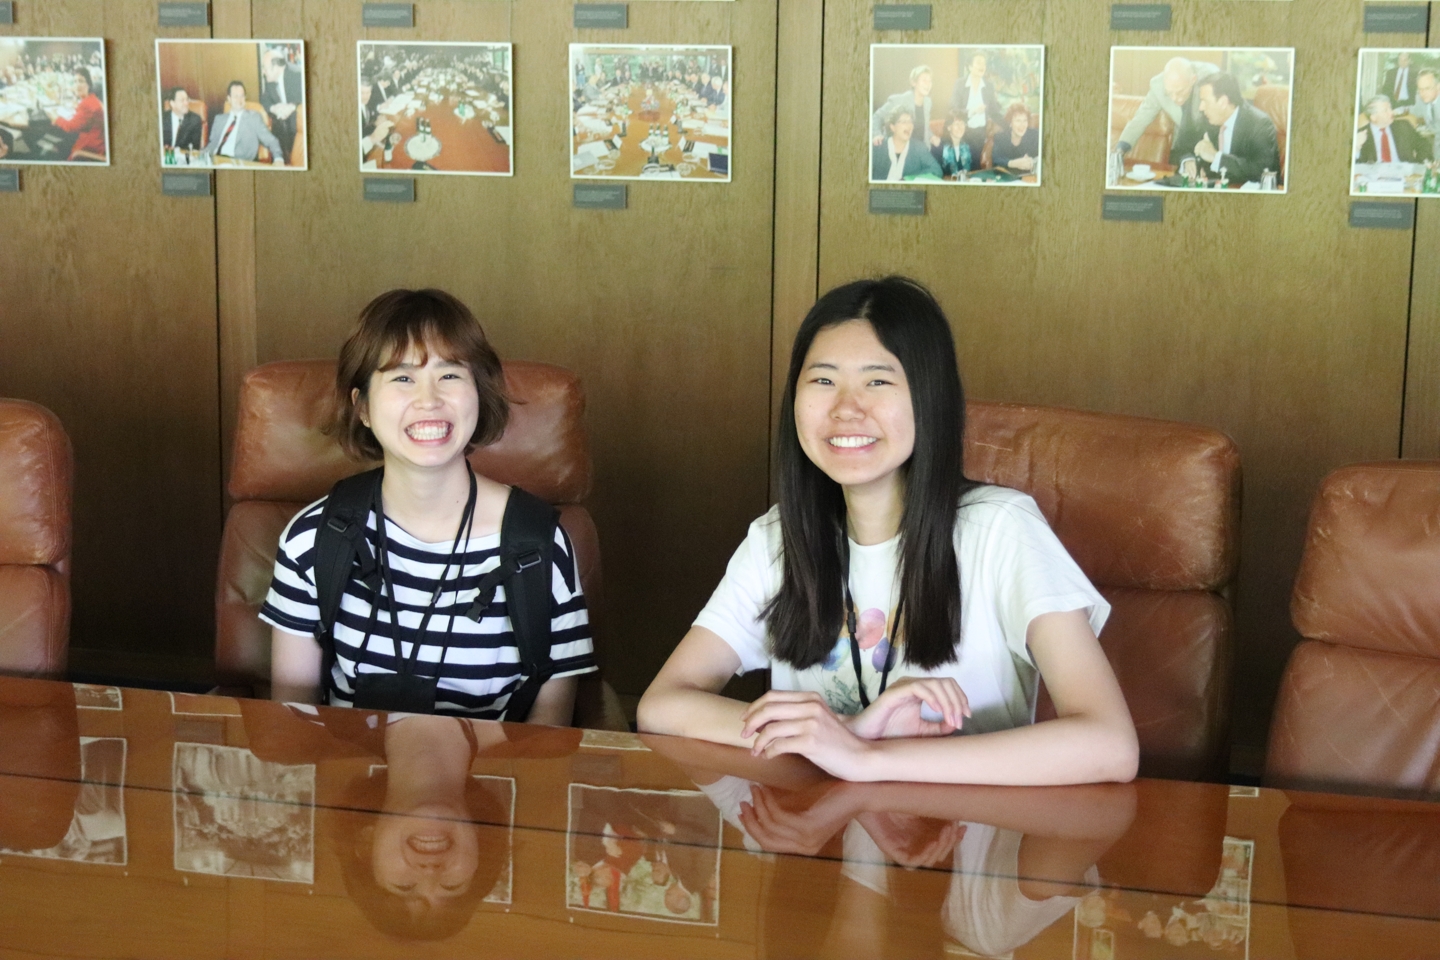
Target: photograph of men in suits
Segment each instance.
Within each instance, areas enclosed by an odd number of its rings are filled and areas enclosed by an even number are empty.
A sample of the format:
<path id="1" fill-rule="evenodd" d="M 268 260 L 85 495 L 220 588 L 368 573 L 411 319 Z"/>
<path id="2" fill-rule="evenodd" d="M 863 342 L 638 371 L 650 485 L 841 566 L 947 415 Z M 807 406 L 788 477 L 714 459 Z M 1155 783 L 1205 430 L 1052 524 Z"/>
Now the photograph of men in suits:
<path id="1" fill-rule="evenodd" d="M 1416 76 L 1412 66 L 1410 52 L 1402 51 L 1398 56 L 1394 65 L 1389 68 L 1379 92 L 1388 97 L 1394 107 L 1405 107 L 1414 102 L 1416 93 Z"/>
<path id="2" fill-rule="evenodd" d="M 897 106 L 906 105 L 912 107 L 917 128 L 922 132 L 922 138 L 932 147 L 939 147 L 941 140 L 938 134 L 933 134 L 931 130 L 933 74 L 929 66 L 921 63 L 910 71 L 910 89 L 892 95 L 872 114 L 871 123 L 872 146 L 882 145 L 886 132 L 886 119 Z"/>
<path id="3" fill-rule="evenodd" d="M 1382 94 L 1371 98 L 1364 110 L 1369 122 L 1357 129 L 1355 143 L 1355 160 L 1359 163 L 1387 163 L 1391 162 L 1418 163 L 1432 159 L 1433 145 L 1409 122 L 1396 122 L 1393 107 L 1389 98 Z"/>
<path id="4" fill-rule="evenodd" d="M 298 65 L 290 64 L 282 48 L 271 47 L 263 50 L 261 57 L 262 82 L 259 102 L 271 117 L 270 129 L 280 143 L 286 163 L 296 163 L 296 158 L 292 156 L 298 126 L 297 113 L 304 101 L 304 75 Z"/>
<path id="5" fill-rule="evenodd" d="M 1416 81 L 1416 101 L 1407 108 L 1410 115 L 1416 118 L 1423 132 L 1428 131 L 1433 136 L 1436 131 L 1440 131 L 1440 98 L 1440 80 L 1435 69 L 1425 68 L 1418 73 Z"/>
<path id="6" fill-rule="evenodd" d="M 210 140 L 204 151 L 209 157 L 224 157 L 244 161 L 256 161 L 261 144 L 269 150 L 274 166 L 285 166 L 285 158 L 280 142 L 269 130 L 261 113 L 246 107 L 246 90 L 242 81 L 234 80 L 227 85 L 226 111 L 215 117 L 211 124 Z"/>
<path id="7" fill-rule="evenodd" d="M 886 121 L 887 136 L 881 144 L 872 148 L 871 182 L 898 182 L 926 174 L 940 180 L 942 172 L 926 144 L 913 138 L 915 127 L 915 111 L 910 105 L 902 103 L 892 109 Z"/>
<path id="8" fill-rule="evenodd" d="M 167 91 L 165 98 L 166 109 L 161 116 L 162 147 L 180 150 L 201 150 L 203 137 L 203 124 L 198 114 L 191 111 L 189 95 L 184 87 L 174 87 Z"/>
<path id="9" fill-rule="evenodd" d="M 1194 153 L 1194 146 L 1208 130 L 1208 122 L 1199 109 L 1197 81 L 1220 71 L 1214 63 L 1177 56 L 1169 60 L 1162 71 L 1151 79 L 1145 98 L 1122 131 L 1117 147 L 1123 154 L 1129 154 L 1159 113 L 1165 113 L 1175 126 L 1176 132 L 1172 139 L 1170 155 L 1172 164 L 1178 164 L 1178 158 Z"/>
<path id="10" fill-rule="evenodd" d="M 1213 142 L 1208 131 L 1194 147 L 1194 154 L 1208 164 L 1214 176 L 1233 184 L 1260 181 L 1265 170 L 1275 173 L 1279 183 L 1280 159 L 1277 128 L 1271 118 L 1243 98 L 1237 80 L 1229 72 L 1218 72 L 1206 77 L 1198 83 L 1198 104 L 1208 123 L 1218 131 Z"/>

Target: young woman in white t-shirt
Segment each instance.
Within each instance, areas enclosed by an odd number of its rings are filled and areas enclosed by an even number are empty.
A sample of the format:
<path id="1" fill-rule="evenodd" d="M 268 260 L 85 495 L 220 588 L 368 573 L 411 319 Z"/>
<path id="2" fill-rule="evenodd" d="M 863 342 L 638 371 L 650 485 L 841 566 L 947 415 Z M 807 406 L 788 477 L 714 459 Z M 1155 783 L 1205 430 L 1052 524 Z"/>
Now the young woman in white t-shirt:
<path id="1" fill-rule="evenodd" d="M 793 347 L 778 433 L 779 504 L 753 523 L 716 592 L 639 702 L 640 729 L 746 746 L 758 755 L 799 754 L 841 778 L 1006 784 L 1050 784 L 1131 780 L 1139 763 L 1137 740 L 1125 701 L 1097 638 L 1110 609 L 1055 537 L 1030 496 L 965 479 L 962 467 L 964 402 L 949 324 L 931 294 L 914 281 L 892 277 L 843 285 L 822 297 L 803 321 Z M 769 667 L 772 690 L 750 705 L 718 694 L 732 674 Z M 1033 723 L 1037 681 L 1043 675 L 1058 718 Z"/>

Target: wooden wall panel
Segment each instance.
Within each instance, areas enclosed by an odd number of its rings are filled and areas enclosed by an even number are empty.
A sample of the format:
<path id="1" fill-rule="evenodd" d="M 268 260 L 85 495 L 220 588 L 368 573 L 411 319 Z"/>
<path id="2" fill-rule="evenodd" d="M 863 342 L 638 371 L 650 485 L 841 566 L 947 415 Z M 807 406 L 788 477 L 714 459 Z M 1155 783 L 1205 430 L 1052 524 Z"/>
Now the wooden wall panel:
<path id="1" fill-rule="evenodd" d="M 17 23 L 0 35 L 104 36 L 106 41 L 112 162 L 110 167 L 22 167 L 23 192 L 0 195 L 0 395 L 28 398 L 54 409 L 71 435 L 76 457 L 74 578 L 73 663 L 81 665 L 125 651 L 171 661 L 209 657 L 213 639 L 213 583 L 220 522 L 216 383 L 214 211 L 210 201 L 161 196 L 153 43 L 157 31 L 157 4 L 148 0 L 54 0 L 16 4 Z M 172 36 L 207 36 L 206 30 L 171 32 Z"/>
<path id="2" fill-rule="evenodd" d="M 358 4 L 339 0 L 254 0 L 251 26 L 254 36 L 300 36 L 306 40 L 313 166 L 305 176 L 253 173 L 257 360 L 334 355 L 363 303 L 390 287 L 435 285 L 455 292 L 475 309 L 504 357 L 551 361 L 575 369 L 585 381 L 596 473 L 590 506 L 599 526 L 606 576 L 610 655 L 606 669 L 622 692 L 640 692 L 708 597 L 748 522 L 766 508 L 772 228 L 776 10 L 773 2 L 631 5 L 629 30 L 575 32 L 569 3 L 522 4 L 483 0 L 425 0 L 417 5 L 415 30 L 363 30 Z M 604 212 L 572 210 L 565 132 L 568 126 L 567 42 L 731 43 L 735 49 L 733 183 L 630 183 L 628 211 Z M 360 39 L 509 40 L 515 44 L 515 177 L 419 177 L 414 204 L 364 203 L 356 156 L 355 42 Z M 222 223 L 220 257 L 233 240 Z"/>
<path id="3" fill-rule="evenodd" d="M 1293 638 L 1287 603 L 1311 495 L 1322 475 L 1343 462 L 1397 455 L 1412 235 L 1347 227 L 1348 122 L 1356 49 L 1362 45 L 1360 4 L 1177 2 L 1169 33 L 1111 33 L 1107 6 L 1083 0 L 1025 0 L 1001 5 L 966 3 L 935 5 L 933 30 L 903 36 L 904 43 L 1046 43 L 1045 184 L 1039 189 L 930 187 L 925 217 L 879 217 L 866 214 L 865 116 L 869 44 L 901 41 L 902 35 L 873 33 L 869 2 L 833 0 L 826 7 L 820 290 L 862 275 L 896 271 L 911 274 L 932 286 L 953 320 L 967 388 L 977 398 L 1037 402 L 1197 422 L 1223 429 L 1241 444 L 1245 478 L 1234 717 L 1241 745 L 1262 745 L 1274 691 Z M 1166 195 L 1163 225 L 1101 221 L 1109 45 L 1291 45 L 1297 48 L 1290 192 L 1282 197 Z"/>
<path id="4" fill-rule="evenodd" d="M 1440 200 L 1417 201 L 1417 220 L 1413 255 L 1409 337 L 1407 357 L 1402 457 L 1440 459 Z M 1430 28 L 1426 45 L 1433 46 L 1440 41 L 1440 1 L 1430 3 Z M 1413 38 L 1407 44 L 1419 45 L 1417 39 Z"/>

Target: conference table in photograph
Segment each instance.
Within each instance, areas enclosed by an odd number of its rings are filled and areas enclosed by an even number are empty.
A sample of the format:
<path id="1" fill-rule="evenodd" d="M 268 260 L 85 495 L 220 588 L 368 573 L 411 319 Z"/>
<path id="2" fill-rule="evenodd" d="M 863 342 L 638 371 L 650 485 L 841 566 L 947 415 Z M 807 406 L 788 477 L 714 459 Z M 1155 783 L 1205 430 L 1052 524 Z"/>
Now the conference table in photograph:
<path id="1" fill-rule="evenodd" d="M 575 129 L 572 139 L 572 172 L 582 177 L 722 179 L 728 176 L 728 152 L 730 145 L 729 108 L 708 106 L 700 96 L 669 82 L 652 84 L 633 83 L 606 90 L 600 99 L 577 109 L 572 118 Z M 711 167 L 710 154 L 726 157 L 726 173 Z M 607 146 L 611 140 L 619 146 L 618 153 Z"/>
<path id="2" fill-rule="evenodd" d="M 1000 957 L 1087 960 L 1142 958 L 1410 958 L 1440 954 L 1440 808 L 1438 804 L 1163 781 L 1057 788 L 994 788 L 835 781 L 801 760 L 762 761 L 741 750 L 686 739 L 311 707 L 113 687 L 0 678 L 0 956 L 60 958 L 609 958 Z"/>

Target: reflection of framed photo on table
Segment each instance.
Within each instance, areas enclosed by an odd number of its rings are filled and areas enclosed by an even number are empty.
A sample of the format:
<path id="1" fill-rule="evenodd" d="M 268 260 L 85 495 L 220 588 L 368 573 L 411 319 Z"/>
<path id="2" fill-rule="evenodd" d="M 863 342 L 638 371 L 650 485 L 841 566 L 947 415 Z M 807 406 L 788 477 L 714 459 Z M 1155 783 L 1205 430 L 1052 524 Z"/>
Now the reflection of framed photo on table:
<path id="1" fill-rule="evenodd" d="M 866 151 L 869 162 L 869 183 L 926 182 L 950 185 L 1037 186 L 1041 183 L 1041 118 L 1043 101 L 1044 49 L 1042 45 L 967 45 L 872 44 Z"/>
<path id="2" fill-rule="evenodd" d="M 179 168 L 302 171 L 308 169 L 308 129 L 304 42 L 300 40 L 156 40 L 157 90 L 159 114 L 159 154 L 162 168 Z"/>
<path id="3" fill-rule="evenodd" d="M 570 118 L 568 134 L 571 174 L 574 179 L 677 180 L 728 183 L 732 175 L 732 48 L 728 46 L 571 44 L 569 62 Z"/>
<path id="4" fill-rule="evenodd" d="M 357 49 L 360 170 L 379 173 L 509 176 L 513 174 L 513 69 L 511 44 L 500 42 L 385 42 L 358 41 Z"/>
<path id="5" fill-rule="evenodd" d="M 0 37 L 0 164 L 109 165 L 108 92 L 103 38 Z"/>
<path id="6" fill-rule="evenodd" d="M 1436 139 L 1440 128 L 1440 49 L 1388 49 L 1364 48 L 1359 51 L 1357 72 L 1350 183 L 1350 195 L 1440 197 L 1440 165 L 1437 161 Z"/>
<path id="7" fill-rule="evenodd" d="M 1237 192 L 1283 193 L 1287 191 L 1294 55 L 1294 48 L 1246 48 L 1112 47 L 1106 150 L 1106 188 L 1112 190 L 1185 191 L 1214 190 Z"/>

